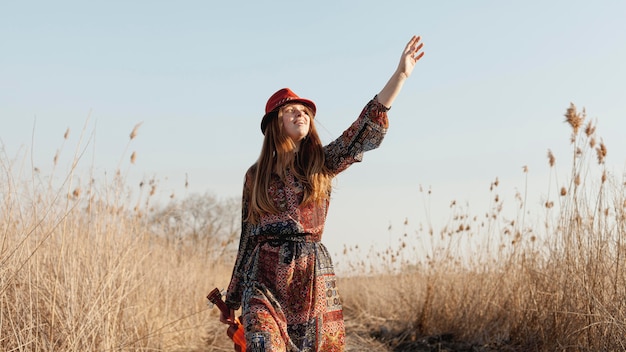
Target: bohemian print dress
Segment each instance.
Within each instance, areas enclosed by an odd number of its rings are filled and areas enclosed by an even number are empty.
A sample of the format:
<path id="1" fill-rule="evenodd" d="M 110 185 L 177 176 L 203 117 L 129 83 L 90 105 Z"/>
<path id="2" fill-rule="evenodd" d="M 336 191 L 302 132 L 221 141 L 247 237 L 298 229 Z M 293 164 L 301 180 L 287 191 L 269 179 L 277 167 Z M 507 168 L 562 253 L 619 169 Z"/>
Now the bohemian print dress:
<path id="1" fill-rule="evenodd" d="M 247 343 L 247 351 L 296 351 L 301 352 L 328 351 L 343 351 L 345 335 L 342 307 L 336 284 L 334 269 L 329 253 L 321 241 L 329 202 L 302 205 L 303 186 L 288 170 L 283 180 L 276 176 L 270 181 L 269 193 L 280 212 L 276 214 L 266 214 L 254 225 L 243 220 L 239 248 L 231 280 L 227 291 L 226 302 L 231 309 L 242 307 L 242 315 Z M 388 124 L 386 107 L 379 103 L 375 97 L 365 107 L 356 121 L 337 139 L 324 148 L 326 165 L 331 172 L 338 174 L 352 164 L 361 161 L 364 152 L 378 147 L 386 132 Z M 246 219 L 255 165 L 246 172 L 242 205 L 243 219 Z"/>

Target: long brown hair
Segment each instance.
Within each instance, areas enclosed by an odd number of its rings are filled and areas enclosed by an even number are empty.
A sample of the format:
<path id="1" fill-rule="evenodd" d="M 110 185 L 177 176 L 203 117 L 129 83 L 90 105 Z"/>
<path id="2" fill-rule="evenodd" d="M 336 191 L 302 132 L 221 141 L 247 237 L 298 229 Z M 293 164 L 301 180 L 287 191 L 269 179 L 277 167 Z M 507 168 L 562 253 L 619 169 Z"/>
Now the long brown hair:
<path id="1" fill-rule="evenodd" d="M 310 117 L 309 134 L 301 141 L 298 152 L 294 153 L 295 145 L 291 138 L 285 134 L 283 124 L 282 109 L 273 112 L 266 130 L 261 152 L 256 164 L 253 183 L 251 189 L 248 217 L 248 221 L 257 222 L 261 214 L 270 213 L 276 215 L 279 211 L 270 197 L 268 191 L 272 173 L 277 174 L 281 179 L 285 178 L 287 168 L 300 181 L 304 189 L 303 203 L 316 202 L 322 202 L 330 197 L 332 175 L 325 165 L 325 156 L 322 144 L 314 124 L 314 113 L 309 107 L 305 106 L 306 111 Z"/>

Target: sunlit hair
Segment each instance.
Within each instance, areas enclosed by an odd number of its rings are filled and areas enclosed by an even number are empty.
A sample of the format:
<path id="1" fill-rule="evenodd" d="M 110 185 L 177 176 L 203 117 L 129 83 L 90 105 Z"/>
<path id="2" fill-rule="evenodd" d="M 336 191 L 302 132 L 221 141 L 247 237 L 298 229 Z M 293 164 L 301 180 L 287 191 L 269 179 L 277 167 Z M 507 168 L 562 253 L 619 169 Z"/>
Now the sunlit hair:
<path id="1" fill-rule="evenodd" d="M 272 173 L 276 173 L 281 179 L 285 178 L 287 168 L 300 181 L 304 189 L 303 204 L 326 201 L 330 196 L 332 175 L 325 166 L 325 157 L 322 144 L 314 124 L 314 115 L 311 109 L 305 105 L 306 112 L 310 117 L 309 134 L 301 141 L 298 153 L 294 153 L 296 145 L 284 131 L 282 115 L 282 109 L 276 112 L 272 112 L 265 133 L 262 149 L 256 165 L 249 206 L 248 221 L 256 223 L 261 214 L 275 214 L 280 211 L 274 204 L 268 192 Z"/>

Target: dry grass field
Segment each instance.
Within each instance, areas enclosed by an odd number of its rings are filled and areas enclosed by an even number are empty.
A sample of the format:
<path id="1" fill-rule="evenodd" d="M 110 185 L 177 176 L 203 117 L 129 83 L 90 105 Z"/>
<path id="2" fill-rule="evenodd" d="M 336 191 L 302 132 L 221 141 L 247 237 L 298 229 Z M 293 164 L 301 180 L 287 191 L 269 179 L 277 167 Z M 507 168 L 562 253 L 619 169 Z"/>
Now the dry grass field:
<path id="1" fill-rule="evenodd" d="M 546 196 L 544 220 L 536 224 L 525 218 L 527 207 L 523 194 L 517 197 L 515 218 L 504 216 L 496 179 L 491 185 L 492 211 L 476 217 L 459 205 L 451 204 L 452 221 L 441 229 L 420 228 L 406 238 L 418 237 L 431 243 L 427 256 L 419 259 L 404 242 L 379 253 L 356 255 L 350 270 L 359 274 L 342 277 L 339 282 L 345 309 L 349 351 L 626 351 L 626 282 L 624 237 L 626 228 L 626 197 L 623 175 L 609 175 L 604 168 L 607 148 L 596 135 L 595 126 L 571 105 L 565 114 L 571 133 L 571 173 L 560 181 L 554 173 L 549 183 L 558 183 Z M 152 200 L 158 182 L 149 180 L 135 187 L 127 185 L 124 168 L 131 168 L 136 156 L 132 152 L 111 180 L 81 183 L 78 171 L 85 146 L 78 146 L 68 169 L 57 168 L 55 156 L 51 174 L 45 175 L 30 165 L 27 157 L 13 157 L 0 150 L 0 351 L 232 351 L 216 308 L 209 307 L 204 296 L 215 287 L 224 287 L 228 281 L 238 234 L 238 201 L 207 196 L 192 196 L 160 206 Z M 373 272 L 365 263 L 372 257 L 390 263 L 387 270 Z M 553 168 L 557 162 L 550 151 L 546 161 Z M 136 129 L 131 132 L 129 143 L 137 136 Z"/>

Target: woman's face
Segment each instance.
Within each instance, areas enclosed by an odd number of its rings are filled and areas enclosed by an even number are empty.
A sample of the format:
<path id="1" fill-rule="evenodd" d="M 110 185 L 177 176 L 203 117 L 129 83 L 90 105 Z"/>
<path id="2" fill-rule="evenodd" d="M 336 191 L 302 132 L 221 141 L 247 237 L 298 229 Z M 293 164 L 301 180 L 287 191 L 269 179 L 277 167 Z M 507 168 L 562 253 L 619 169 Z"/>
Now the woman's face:
<path id="1" fill-rule="evenodd" d="M 289 136 L 296 145 L 299 146 L 301 140 L 305 138 L 308 135 L 310 127 L 310 117 L 304 105 L 295 103 L 293 104 L 287 104 L 281 108 L 284 132 Z"/>

